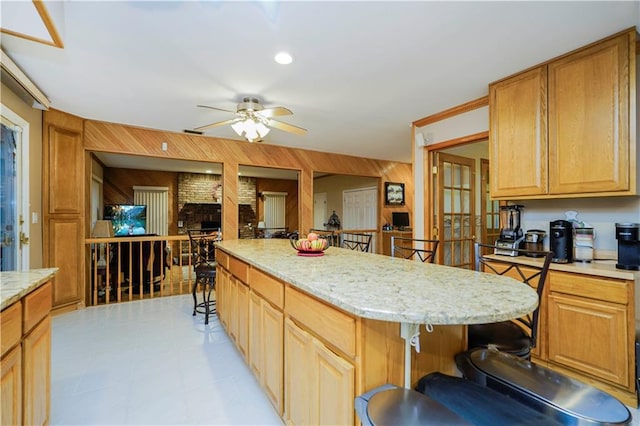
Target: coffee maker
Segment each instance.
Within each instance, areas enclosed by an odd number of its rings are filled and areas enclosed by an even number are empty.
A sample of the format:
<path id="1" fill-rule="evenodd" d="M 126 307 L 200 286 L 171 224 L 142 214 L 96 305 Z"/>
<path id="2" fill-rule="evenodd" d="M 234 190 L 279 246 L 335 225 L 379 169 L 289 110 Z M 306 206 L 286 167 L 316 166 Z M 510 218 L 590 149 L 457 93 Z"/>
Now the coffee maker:
<path id="1" fill-rule="evenodd" d="M 557 263 L 573 263 L 573 227 L 572 222 L 565 220 L 550 221 L 550 249 L 553 253 L 552 262 Z"/>
<path id="2" fill-rule="evenodd" d="M 524 241 L 523 231 L 520 227 L 520 221 L 521 209 L 525 206 L 521 205 L 508 205 L 500 207 L 500 224 L 501 228 L 500 233 L 500 237 L 496 242 L 495 254 L 511 256 L 518 256 L 518 252 L 515 250 L 522 248 Z"/>
<path id="3" fill-rule="evenodd" d="M 618 241 L 618 261 L 615 268 L 629 270 L 640 270 L 640 223 L 616 223 L 616 238 Z"/>

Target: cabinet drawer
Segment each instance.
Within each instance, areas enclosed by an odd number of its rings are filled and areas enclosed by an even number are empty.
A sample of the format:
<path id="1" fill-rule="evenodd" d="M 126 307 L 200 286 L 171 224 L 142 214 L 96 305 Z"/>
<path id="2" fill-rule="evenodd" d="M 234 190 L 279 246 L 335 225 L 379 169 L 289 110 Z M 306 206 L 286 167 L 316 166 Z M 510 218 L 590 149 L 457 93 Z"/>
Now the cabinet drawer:
<path id="1" fill-rule="evenodd" d="M 222 266 L 223 268 L 228 269 L 229 267 L 229 257 L 226 253 L 219 249 L 216 249 L 216 260 L 217 264 Z"/>
<path id="2" fill-rule="evenodd" d="M 355 357 L 355 342 L 356 324 L 354 318 L 291 287 L 285 287 L 285 309 L 286 313 L 307 327 L 317 335 L 322 338 L 328 343 L 342 351 L 347 355 L 351 357 Z"/>
<path id="3" fill-rule="evenodd" d="M 3 355 L 12 347 L 19 343 L 22 332 L 22 301 L 18 301 L 1 312 L 0 319 L 1 354 Z"/>
<path id="4" fill-rule="evenodd" d="M 629 283 L 625 281 L 585 275 L 569 273 L 565 273 L 554 271 L 550 271 L 550 291 L 568 294 L 620 304 L 627 304 L 629 300 L 628 297 L 628 287 Z"/>
<path id="5" fill-rule="evenodd" d="M 248 281 L 248 275 L 249 265 L 233 257 L 229 257 L 228 260 L 229 272 L 230 270 L 231 274 L 246 284 Z"/>
<path id="6" fill-rule="evenodd" d="M 35 326 L 42 319 L 48 315 L 51 310 L 52 304 L 52 294 L 51 283 L 49 282 L 25 297 L 24 308 L 24 332 L 25 334 Z"/>
<path id="7" fill-rule="evenodd" d="M 280 309 L 284 309 L 284 287 L 283 283 L 257 269 L 251 268 L 249 274 L 249 284 L 252 290 L 258 293 L 271 303 Z"/>

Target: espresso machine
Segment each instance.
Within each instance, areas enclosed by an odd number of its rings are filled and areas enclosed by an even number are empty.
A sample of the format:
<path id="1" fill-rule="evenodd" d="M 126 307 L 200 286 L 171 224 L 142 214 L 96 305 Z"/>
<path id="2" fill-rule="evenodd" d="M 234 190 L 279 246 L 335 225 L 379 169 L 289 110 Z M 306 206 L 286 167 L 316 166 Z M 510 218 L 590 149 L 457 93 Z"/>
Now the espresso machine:
<path id="1" fill-rule="evenodd" d="M 618 241 L 618 261 L 615 268 L 627 270 L 640 270 L 640 223 L 616 223 L 616 238 Z"/>
<path id="2" fill-rule="evenodd" d="M 521 205 L 508 205 L 500 207 L 500 238 L 496 241 L 494 253 L 499 255 L 518 256 L 518 252 L 515 250 L 522 248 L 524 244 L 524 236 L 523 231 L 520 226 L 521 220 L 521 209 L 525 206 Z"/>

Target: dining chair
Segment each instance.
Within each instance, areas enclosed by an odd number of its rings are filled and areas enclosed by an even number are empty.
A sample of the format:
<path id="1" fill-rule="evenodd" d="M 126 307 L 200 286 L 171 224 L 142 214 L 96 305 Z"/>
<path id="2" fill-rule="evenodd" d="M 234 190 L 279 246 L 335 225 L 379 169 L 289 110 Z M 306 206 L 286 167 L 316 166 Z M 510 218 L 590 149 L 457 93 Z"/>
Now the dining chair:
<path id="1" fill-rule="evenodd" d="M 361 233 L 353 232 L 344 232 L 340 234 L 341 245 L 340 243 L 341 248 L 346 248 L 352 250 L 366 252 L 370 252 L 370 245 L 372 237 L 372 234 Z"/>
<path id="2" fill-rule="evenodd" d="M 433 263 L 435 262 L 436 252 L 439 244 L 439 240 L 429 239 L 416 239 L 403 237 L 391 236 L 391 257 L 399 257 L 407 259 L 417 259 L 424 263 L 426 262 Z"/>
<path id="3" fill-rule="evenodd" d="M 205 324 L 208 324 L 209 316 L 211 313 L 215 313 L 216 301 L 211 299 L 211 294 L 215 287 L 216 272 L 215 249 L 215 243 L 221 241 L 222 235 L 219 227 L 215 229 L 189 229 L 188 232 L 191 248 L 195 278 L 192 288 L 192 293 L 194 302 L 193 317 L 197 313 L 201 313 L 205 315 Z M 199 284 L 202 290 L 202 301 L 198 302 L 196 292 Z"/>
<path id="4" fill-rule="evenodd" d="M 511 277 L 530 286 L 536 290 L 539 302 L 533 312 L 523 317 L 508 321 L 484 324 L 474 324 L 468 326 L 468 349 L 481 347 L 486 348 L 493 347 L 498 350 L 529 360 L 532 348 L 536 348 L 540 308 L 543 300 L 543 293 L 553 253 L 548 251 L 536 252 L 538 259 L 525 265 L 518 262 L 513 256 L 493 255 L 496 246 L 479 243 L 475 243 L 475 267 L 477 271 L 492 273 Z M 531 250 L 513 249 L 518 255 L 531 254 Z"/>

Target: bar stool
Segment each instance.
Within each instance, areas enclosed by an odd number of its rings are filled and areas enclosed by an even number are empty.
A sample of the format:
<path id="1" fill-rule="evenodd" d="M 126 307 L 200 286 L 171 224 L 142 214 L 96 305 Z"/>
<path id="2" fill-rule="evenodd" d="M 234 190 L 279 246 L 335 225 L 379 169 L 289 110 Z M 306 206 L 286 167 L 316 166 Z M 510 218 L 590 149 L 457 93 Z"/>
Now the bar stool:
<path id="1" fill-rule="evenodd" d="M 220 228 L 215 229 L 189 229 L 188 231 L 195 275 L 195 279 L 192 289 L 194 304 L 193 317 L 197 313 L 201 313 L 205 315 L 205 324 L 208 324 L 209 314 L 215 312 L 216 301 L 211 299 L 211 294 L 215 287 L 216 272 L 215 249 L 215 242 L 221 241 L 222 237 Z M 198 284 L 202 289 L 202 301 L 198 302 L 196 295 Z"/>

